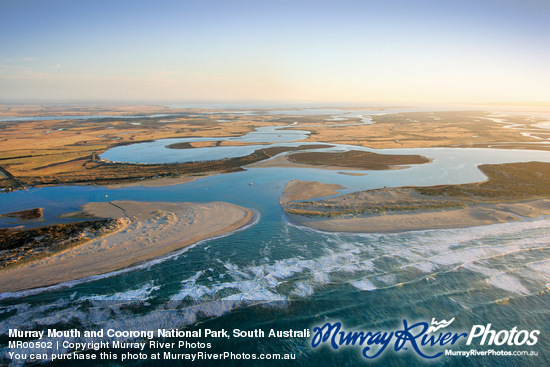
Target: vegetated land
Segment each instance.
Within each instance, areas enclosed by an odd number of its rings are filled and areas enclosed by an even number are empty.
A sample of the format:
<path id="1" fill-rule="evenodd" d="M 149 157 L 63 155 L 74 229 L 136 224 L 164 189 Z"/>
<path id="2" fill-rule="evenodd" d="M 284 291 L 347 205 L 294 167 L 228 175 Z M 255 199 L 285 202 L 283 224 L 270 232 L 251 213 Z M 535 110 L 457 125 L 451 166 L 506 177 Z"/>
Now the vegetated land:
<path id="1" fill-rule="evenodd" d="M 16 229 L 0 229 L 0 269 L 15 265 L 19 265 L 44 257 L 49 256 L 55 253 L 81 244 L 91 239 L 115 230 L 119 225 L 118 220 L 108 219 L 95 220 L 78 222 L 67 224 L 56 224 L 37 228 L 20 230 Z"/>
<path id="2" fill-rule="evenodd" d="M 502 122 L 493 121 L 494 115 L 481 111 L 439 111 L 437 112 L 411 112 L 370 116 L 375 123 L 351 125 L 339 124 L 329 124 L 307 127 L 312 133 L 311 139 L 328 143 L 358 145 L 377 149 L 396 148 L 441 147 L 487 147 L 495 143 L 499 143 L 494 147 L 549 150 L 549 145 L 537 144 L 528 144 L 542 141 L 533 137 L 548 138 L 549 130 L 535 126 L 546 120 L 524 116 L 497 116 Z M 528 131 L 535 137 L 524 136 L 520 133 Z M 504 128 L 513 124 L 515 128 Z"/>
<path id="3" fill-rule="evenodd" d="M 488 165 L 482 165 L 478 167 L 489 179 L 483 182 L 458 185 L 442 185 L 426 187 L 410 187 L 369 190 L 317 201 L 291 202 L 283 204 L 283 208 L 287 213 L 305 216 L 314 216 L 331 217 L 343 215 L 376 215 L 395 212 L 437 210 L 459 208 L 486 203 L 517 202 L 541 198 L 546 198 L 550 196 L 550 163 L 532 162 Z"/>
<path id="4" fill-rule="evenodd" d="M 336 153 L 332 152 L 306 152 L 290 154 L 287 159 L 292 162 L 301 164 L 320 165 L 324 165 L 371 170 L 385 170 L 393 168 L 396 165 L 421 164 L 431 162 L 428 158 L 418 155 L 397 155 L 381 154 L 369 152 L 353 150 L 349 151 Z"/>
<path id="5" fill-rule="evenodd" d="M 16 117 L 32 116 L 85 115 L 110 115 L 115 117 L 80 119 L 61 118 L 57 120 L 13 121 L 0 122 L 0 189 L 11 190 L 28 186 L 77 183 L 99 184 L 128 182 L 148 178 L 178 175 L 197 175 L 213 171 L 225 172 L 240 168 L 238 159 L 178 165 L 141 165 L 121 163 L 109 164 L 98 161 L 99 154 L 114 146 L 167 138 L 211 137 L 212 141 L 181 146 L 189 148 L 232 144 L 225 142 L 218 143 L 221 137 L 240 136 L 252 131 L 257 127 L 292 124 L 297 129 L 307 129 L 313 131 L 308 141 L 351 144 L 377 148 L 424 147 L 441 146 L 482 147 L 492 145 L 504 148 L 548 149 L 548 144 L 531 144 L 542 140 L 520 134 L 526 129 L 535 137 L 548 137 L 548 130 L 537 128 L 538 119 L 519 116 L 498 116 L 508 124 L 518 124 L 513 128 L 505 128 L 505 124 L 493 121 L 491 115 L 484 112 L 461 111 L 457 112 L 416 112 L 372 116 L 375 124 L 363 124 L 359 118 L 347 118 L 343 120 L 327 120 L 328 116 L 287 116 L 269 115 L 264 109 L 249 115 L 231 114 L 231 110 L 171 109 L 161 106 L 110 106 L 106 107 L 90 106 L 10 106 L 0 105 L 0 115 Z M 262 154 L 255 152 L 252 156 L 240 158 L 243 165 L 261 160 Z M 164 113 L 169 116 L 140 116 L 136 118 L 121 118 L 125 115 L 153 114 Z"/>
<path id="6" fill-rule="evenodd" d="M 0 213 L 0 218 L 13 218 L 21 220 L 32 220 L 42 218 L 43 214 L 43 208 L 35 208 L 31 209 L 28 209 L 9 213 L 1 214 Z"/>
<path id="7" fill-rule="evenodd" d="M 217 145 L 217 138 L 243 135 L 263 126 L 284 125 L 275 117 L 260 115 L 229 115 L 230 110 L 213 110 L 191 109 L 181 110 L 150 106 L 111 106 L 105 109 L 87 106 L 81 107 L 68 107 L 64 110 L 59 106 L 42 107 L 38 106 L 0 106 L 0 115 L 19 117 L 29 116 L 86 115 L 115 115 L 108 118 L 71 119 L 24 121 L 10 121 L 0 122 L 0 189 L 11 190 L 28 186 L 77 183 L 97 184 L 130 182 L 148 178 L 179 175 L 195 175 L 213 171 L 224 172 L 238 169 L 238 160 L 175 165 L 146 165 L 119 163 L 111 164 L 99 161 L 99 154 L 115 146 L 167 138 L 212 137 L 212 144 Z M 116 115 L 139 115 L 141 113 L 170 113 L 169 116 L 156 117 L 146 116 L 134 118 L 117 118 Z M 246 164 L 270 157 L 259 152 L 241 160 Z M 232 145 L 223 141 L 220 145 Z M 301 121 L 299 116 L 292 121 Z"/>
<path id="8" fill-rule="evenodd" d="M 453 197 L 478 201 L 491 201 L 495 199 L 500 200 L 530 199 L 536 197 L 546 197 L 550 196 L 550 163 L 538 162 L 524 162 L 526 163 L 490 164 L 480 165 L 479 168 L 488 178 L 488 180 L 480 183 L 465 184 L 459 185 L 444 185 L 416 188 L 416 191 L 423 195 L 443 195 L 447 197 Z"/>

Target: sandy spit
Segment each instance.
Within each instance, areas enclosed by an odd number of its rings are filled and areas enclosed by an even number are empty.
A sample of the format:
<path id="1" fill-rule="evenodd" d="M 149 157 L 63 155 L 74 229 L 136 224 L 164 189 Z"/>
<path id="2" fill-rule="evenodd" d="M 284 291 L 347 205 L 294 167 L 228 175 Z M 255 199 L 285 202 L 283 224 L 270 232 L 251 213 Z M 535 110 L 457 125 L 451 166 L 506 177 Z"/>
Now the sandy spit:
<path id="1" fill-rule="evenodd" d="M 172 186 L 181 184 L 191 182 L 199 178 L 207 177 L 208 175 L 202 176 L 192 176 L 170 177 L 166 177 L 154 179 L 149 179 L 136 182 L 127 183 L 121 184 L 117 184 L 107 185 L 106 187 L 110 189 L 114 189 L 132 187 L 159 187 Z"/>
<path id="2" fill-rule="evenodd" d="M 280 203 L 283 204 L 290 201 L 303 200 L 314 198 L 319 198 L 338 194 L 337 190 L 346 188 L 338 184 L 325 184 L 318 182 L 311 181 L 291 180 L 285 187 L 280 199 Z"/>
<path id="3" fill-rule="evenodd" d="M 82 207 L 84 212 L 98 217 L 119 219 L 122 224 L 117 231 L 44 259 L 17 267 L 0 271 L 0 292 L 10 292 L 41 287 L 111 272 L 162 256 L 205 239 L 224 234 L 239 229 L 252 221 L 254 216 L 253 211 L 229 203 L 217 202 L 195 204 L 185 203 L 148 203 L 124 201 L 115 201 L 102 203 L 88 203 Z"/>
<path id="4" fill-rule="evenodd" d="M 462 228 L 501 223 L 520 220 L 525 217 L 532 218 L 542 215 L 550 215 L 550 200 L 542 199 L 512 204 L 483 204 L 462 209 L 412 212 L 380 215 L 376 216 L 363 216 L 339 218 L 324 218 L 314 219 L 297 215 L 288 215 L 291 220 L 301 225 L 324 231 L 335 232 L 378 233 L 398 232 L 416 230 Z"/>

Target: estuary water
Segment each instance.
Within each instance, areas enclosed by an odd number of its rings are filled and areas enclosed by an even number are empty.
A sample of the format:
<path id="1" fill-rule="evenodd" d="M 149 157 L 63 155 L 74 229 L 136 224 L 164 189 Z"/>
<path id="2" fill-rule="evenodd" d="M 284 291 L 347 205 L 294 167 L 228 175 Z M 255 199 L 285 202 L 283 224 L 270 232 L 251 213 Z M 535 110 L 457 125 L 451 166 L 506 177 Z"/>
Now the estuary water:
<path id="1" fill-rule="evenodd" d="M 375 360 L 367 361 L 359 346 L 348 346 L 335 350 L 328 345 L 312 348 L 310 338 L 268 338 L 268 330 L 311 329 L 329 322 L 341 322 L 346 330 L 382 331 L 403 329 L 403 319 L 413 322 L 456 318 L 449 330 L 469 333 L 473 325 L 491 323 L 493 330 L 541 330 L 539 341 L 535 346 L 466 346 L 463 342 L 453 346 L 452 350 L 538 350 L 538 357 L 438 357 L 436 364 L 447 366 L 545 366 L 549 364 L 550 296 L 550 218 L 527 219 L 517 222 L 459 229 L 414 231 L 384 234 L 327 233 L 297 226 L 287 221 L 279 203 L 279 197 L 286 183 L 292 179 L 338 183 L 346 187 L 341 193 L 373 188 L 474 182 L 486 179 L 476 167 L 485 163 L 541 161 L 550 162 L 550 152 L 516 150 L 439 148 L 378 150 L 338 145 L 329 150 L 363 149 L 383 154 L 418 154 L 434 159 L 431 163 L 387 171 L 344 171 L 367 175 L 354 176 L 318 169 L 274 168 L 253 168 L 240 172 L 206 177 L 181 185 L 154 188 L 148 187 L 109 188 L 85 186 L 49 187 L 0 195 L 1 212 L 44 207 L 46 222 L 53 221 L 58 214 L 74 211 L 87 202 L 121 200 L 179 202 L 224 201 L 254 209 L 259 213 L 259 220 L 249 227 L 223 237 L 202 242 L 173 254 L 123 271 L 43 289 L 0 295 L 0 335 L 7 335 L 9 328 L 36 330 L 46 328 L 96 330 L 219 329 L 266 330 L 266 338 L 204 338 L 199 341 L 212 343 L 211 352 L 236 351 L 250 353 L 296 353 L 296 361 L 269 361 L 258 365 L 288 365 L 355 366 L 364 363 L 397 366 L 423 365 L 428 362 L 411 349 L 396 352 L 390 347 Z M 144 163 L 136 153 L 146 151 L 151 162 L 205 160 L 249 154 L 251 147 L 174 150 L 165 148 L 168 144 L 192 140 L 172 139 L 121 147 L 105 152 L 101 157 L 121 161 L 132 158 Z M 281 131 L 271 128 L 242 137 L 243 141 L 303 145 L 292 141 L 307 136 L 307 132 L 298 132 L 273 140 Z M 446 348 L 425 347 L 424 351 L 434 354 Z M 244 361 L 226 360 L 223 365 L 242 365 Z M 2 356 L 15 349 L 8 348 L 3 341 Z M 150 361 L 135 361 L 134 365 L 152 365 Z M 216 365 L 215 361 L 202 361 L 200 365 Z M 73 337 L 71 341 L 87 341 L 82 337 Z M 23 365 L 17 361 L 7 361 L 14 365 Z M 71 365 L 67 361 L 53 365 Z M 146 348 L 145 353 L 157 352 Z"/>

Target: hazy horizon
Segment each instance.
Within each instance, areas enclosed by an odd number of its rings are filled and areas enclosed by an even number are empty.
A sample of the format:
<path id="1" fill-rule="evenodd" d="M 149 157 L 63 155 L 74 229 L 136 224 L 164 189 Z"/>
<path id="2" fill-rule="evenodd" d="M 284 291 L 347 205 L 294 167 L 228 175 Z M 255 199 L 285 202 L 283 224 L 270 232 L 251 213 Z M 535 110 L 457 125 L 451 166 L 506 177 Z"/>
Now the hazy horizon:
<path id="1" fill-rule="evenodd" d="M 162 1 L 153 3 L 141 1 L 7 1 L 0 2 L 0 31 L 7 36 L 0 39 L 0 101 L 46 101 L 52 103 L 75 103 L 93 101 L 139 104 L 215 103 L 324 104 L 502 103 L 539 105 L 550 100 L 550 52 L 547 46 L 547 36 L 550 32 L 550 3 L 542 1 L 427 1 L 315 1 Z"/>

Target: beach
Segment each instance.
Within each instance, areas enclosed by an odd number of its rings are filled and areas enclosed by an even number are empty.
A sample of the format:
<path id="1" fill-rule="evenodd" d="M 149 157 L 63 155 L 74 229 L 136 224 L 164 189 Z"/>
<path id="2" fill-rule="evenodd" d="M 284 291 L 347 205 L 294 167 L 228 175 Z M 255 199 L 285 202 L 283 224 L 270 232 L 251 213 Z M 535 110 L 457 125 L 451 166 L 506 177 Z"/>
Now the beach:
<path id="1" fill-rule="evenodd" d="M 206 239 L 226 234 L 241 228 L 251 222 L 255 216 L 253 211 L 232 204 L 221 202 L 215 202 L 195 204 L 185 203 L 150 203 L 126 201 L 115 201 L 99 203 L 88 203 L 81 208 L 85 214 L 103 218 L 107 217 L 121 221 L 116 231 L 54 255 L 34 262 L 0 271 L 0 292 L 12 292 L 52 285 L 120 270 L 167 254 Z"/>
<path id="2" fill-rule="evenodd" d="M 301 225 L 323 231 L 334 232 L 377 233 L 386 233 L 419 230 L 460 228 L 480 226 L 513 221 L 518 221 L 522 219 L 520 213 L 524 213 L 526 217 L 532 218 L 537 216 L 550 214 L 550 200 L 538 200 L 506 205 L 483 205 L 470 208 L 453 210 L 422 211 L 410 213 L 387 214 L 376 216 L 363 216 L 344 218 L 317 218 L 313 219 L 297 215 L 289 215 L 291 219 Z"/>

